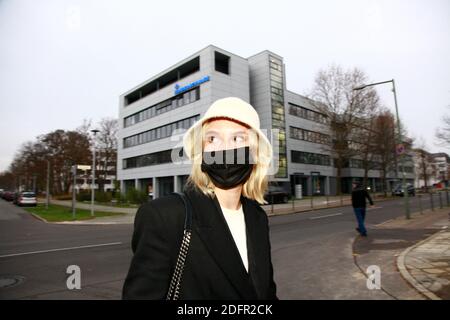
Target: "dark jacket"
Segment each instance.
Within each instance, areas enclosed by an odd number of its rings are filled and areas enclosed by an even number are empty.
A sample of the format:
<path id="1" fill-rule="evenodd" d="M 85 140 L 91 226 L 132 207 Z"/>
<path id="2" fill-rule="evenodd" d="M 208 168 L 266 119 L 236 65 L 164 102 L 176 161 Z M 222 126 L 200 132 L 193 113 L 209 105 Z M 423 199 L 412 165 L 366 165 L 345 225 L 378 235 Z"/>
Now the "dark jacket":
<path id="1" fill-rule="evenodd" d="M 247 231 L 247 246 L 249 262 L 249 274 L 245 269 L 238 250 L 221 210 L 217 197 L 211 198 L 203 194 L 199 189 L 190 187 L 184 191 L 192 205 L 193 212 L 192 235 L 181 286 L 180 299 L 276 299 L 276 286 L 273 279 L 273 268 L 271 260 L 271 250 L 267 215 L 257 202 L 241 196 Z M 176 195 L 169 195 L 146 203 L 140 207 L 136 215 L 132 243 L 133 256 L 128 274 L 123 287 L 123 299 L 165 299 L 182 239 L 185 213 L 185 209 L 181 198 Z"/>
<path id="2" fill-rule="evenodd" d="M 373 202 L 369 194 L 366 189 L 362 188 L 358 188 L 352 191 L 352 204 L 353 208 L 365 208 L 366 206 L 366 198 L 368 199 L 371 205 L 373 205 Z"/>

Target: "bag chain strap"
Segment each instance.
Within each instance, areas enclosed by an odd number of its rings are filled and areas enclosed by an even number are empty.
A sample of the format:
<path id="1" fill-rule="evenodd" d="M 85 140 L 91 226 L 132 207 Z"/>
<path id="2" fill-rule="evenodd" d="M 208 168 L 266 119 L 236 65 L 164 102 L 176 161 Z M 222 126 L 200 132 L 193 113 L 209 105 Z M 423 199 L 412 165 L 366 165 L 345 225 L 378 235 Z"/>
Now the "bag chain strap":
<path id="1" fill-rule="evenodd" d="M 185 198 L 185 195 L 181 193 L 176 194 L 180 195 L 184 203 L 186 209 L 186 213 L 184 231 L 183 237 L 178 256 L 175 269 L 170 283 L 169 290 L 167 294 L 166 300 L 178 300 L 179 296 L 182 277 L 185 265 L 186 258 L 188 251 L 190 243 L 191 235 L 191 223 L 192 219 L 189 204 Z"/>

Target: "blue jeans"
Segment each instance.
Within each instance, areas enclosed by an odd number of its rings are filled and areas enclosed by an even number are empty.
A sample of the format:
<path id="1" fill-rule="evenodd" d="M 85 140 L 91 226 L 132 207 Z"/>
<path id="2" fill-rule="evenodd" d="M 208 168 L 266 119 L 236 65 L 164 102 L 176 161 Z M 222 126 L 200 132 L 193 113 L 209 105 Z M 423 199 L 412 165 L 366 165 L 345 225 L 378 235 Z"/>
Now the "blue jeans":
<path id="1" fill-rule="evenodd" d="M 354 212 L 358 223 L 359 232 L 363 235 L 367 235 L 367 231 L 364 224 L 366 211 L 366 208 L 362 207 L 364 208 L 354 208 Z"/>

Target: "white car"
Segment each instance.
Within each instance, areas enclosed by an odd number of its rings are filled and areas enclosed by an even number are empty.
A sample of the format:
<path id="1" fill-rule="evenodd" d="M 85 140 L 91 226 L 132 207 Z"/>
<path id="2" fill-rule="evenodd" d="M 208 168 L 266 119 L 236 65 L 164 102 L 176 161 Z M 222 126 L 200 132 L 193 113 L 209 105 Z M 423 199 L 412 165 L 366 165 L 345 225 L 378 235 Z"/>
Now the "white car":
<path id="1" fill-rule="evenodd" d="M 36 206 L 37 204 L 36 194 L 33 192 L 21 192 L 19 193 L 18 193 L 14 201 L 15 204 L 19 206 Z"/>

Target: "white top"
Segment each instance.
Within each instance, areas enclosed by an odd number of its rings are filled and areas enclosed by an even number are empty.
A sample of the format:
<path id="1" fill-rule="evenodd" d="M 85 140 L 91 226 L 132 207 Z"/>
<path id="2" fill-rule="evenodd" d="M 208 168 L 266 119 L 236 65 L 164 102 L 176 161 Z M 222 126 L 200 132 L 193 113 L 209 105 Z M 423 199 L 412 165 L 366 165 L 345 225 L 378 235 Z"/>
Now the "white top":
<path id="1" fill-rule="evenodd" d="M 246 229 L 245 221 L 242 204 L 238 210 L 232 210 L 225 208 L 221 206 L 221 208 L 228 225 L 240 254 L 242 260 L 245 267 L 248 273 L 248 257 L 247 252 Z"/>

